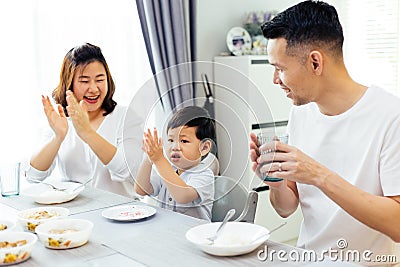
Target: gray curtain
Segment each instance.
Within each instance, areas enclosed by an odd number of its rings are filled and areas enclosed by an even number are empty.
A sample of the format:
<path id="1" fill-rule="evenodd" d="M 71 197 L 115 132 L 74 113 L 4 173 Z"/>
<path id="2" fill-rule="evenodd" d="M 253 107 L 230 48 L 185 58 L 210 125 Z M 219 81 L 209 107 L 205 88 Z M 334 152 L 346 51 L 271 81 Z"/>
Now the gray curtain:
<path id="1" fill-rule="evenodd" d="M 195 0 L 136 0 L 137 7 L 149 60 L 154 77 L 158 93 L 164 110 L 169 111 L 184 103 L 183 106 L 192 105 L 195 97 L 194 82 L 195 64 L 181 64 L 195 61 Z"/>

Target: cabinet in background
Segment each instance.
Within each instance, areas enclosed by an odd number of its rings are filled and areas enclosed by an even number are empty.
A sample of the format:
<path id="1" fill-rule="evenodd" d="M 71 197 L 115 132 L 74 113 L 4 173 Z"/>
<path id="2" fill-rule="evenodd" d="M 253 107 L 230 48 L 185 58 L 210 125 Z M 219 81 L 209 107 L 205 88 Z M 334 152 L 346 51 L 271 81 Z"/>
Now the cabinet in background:
<path id="1" fill-rule="evenodd" d="M 254 175 L 250 168 L 249 153 L 249 135 L 258 125 L 262 125 L 274 122 L 287 122 L 290 109 L 292 104 L 280 87 L 273 84 L 272 80 L 274 68 L 268 64 L 267 56 L 231 56 L 227 57 L 214 57 L 214 74 L 215 112 L 217 135 L 218 154 L 220 163 L 221 174 L 233 177 L 239 179 L 247 188 L 253 184 Z"/>

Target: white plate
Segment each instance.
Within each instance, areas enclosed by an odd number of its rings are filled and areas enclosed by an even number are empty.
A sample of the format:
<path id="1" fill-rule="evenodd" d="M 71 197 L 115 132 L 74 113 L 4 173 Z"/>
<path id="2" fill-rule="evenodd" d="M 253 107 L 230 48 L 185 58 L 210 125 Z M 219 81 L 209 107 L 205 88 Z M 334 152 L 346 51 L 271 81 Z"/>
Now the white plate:
<path id="1" fill-rule="evenodd" d="M 155 214 L 157 210 L 153 208 L 148 206 L 140 205 L 122 205 L 124 206 L 120 206 L 112 207 L 107 209 L 102 212 L 102 216 L 108 219 L 119 221 L 134 221 L 143 219 L 151 216 Z"/>
<path id="2" fill-rule="evenodd" d="M 249 34 L 244 28 L 238 27 L 234 27 L 228 32 L 226 41 L 229 49 L 234 55 L 243 55 L 245 51 L 250 51 L 252 46 L 251 38 Z"/>
<path id="3" fill-rule="evenodd" d="M 25 197 L 26 196 L 33 198 L 35 202 L 42 204 L 54 204 L 63 203 L 69 201 L 73 199 L 77 196 L 84 190 L 85 186 L 78 183 L 70 182 L 53 182 L 54 185 L 59 188 L 65 188 L 68 190 L 62 191 L 58 191 L 53 189 L 48 185 L 40 183 L 34 184 L 25 189 L 22 193 Z M 78 190 L 72 191 L 79 186 Z"/>
<path id="4" fill-rule="evenodd" d="M 186 232 L 186 238 L 200 249 L 209 254 L 219 256 L 233 256 L 245 254 L 254 250 L 267 240 L 269 237 L 269 230 L 259 225 L 243 222 L 228 222 L 225 226 L 217 240 L 212 245 L 206 238 L 213 236 L 221 223 L 217 222 L 218 223 L 210 223 L 197 226 L 190 229 Z"/>

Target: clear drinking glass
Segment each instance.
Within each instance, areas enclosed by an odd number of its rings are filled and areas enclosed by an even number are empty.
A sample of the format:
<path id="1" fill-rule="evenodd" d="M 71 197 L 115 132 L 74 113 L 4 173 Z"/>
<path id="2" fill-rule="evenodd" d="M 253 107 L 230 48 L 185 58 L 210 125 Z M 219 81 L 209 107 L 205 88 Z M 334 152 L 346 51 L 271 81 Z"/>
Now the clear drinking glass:
<path id="1" fill-rule="evenodd" d="M 261 146 L 268 143 L 275 141 L 279 141 L 286 144 L 288 143 L 289 136 L 285 133 L 277 133 L 273 131 L 269 131 L 265 132 L 262 132 L 257 135 L 258 145 Z M 284 179 L 268 176 L 267 177 L 266 173 L 261 173 L 261 178 L 265 181 L 272 182 L 276 182 L 281 181 Z M 275 153 L 274 149 L 273 151 L 262 151 L 261 154 L 271 153 Z"/>
<path id="2" fill-rule="evenodd" d="M 19 163 L 14 163 L 0 164 L 0 175 L 1 191 L 1 195 L 5 197 L 10 196 L 19 195 L 20 191 L 20 163 L 18 162 Z"/>

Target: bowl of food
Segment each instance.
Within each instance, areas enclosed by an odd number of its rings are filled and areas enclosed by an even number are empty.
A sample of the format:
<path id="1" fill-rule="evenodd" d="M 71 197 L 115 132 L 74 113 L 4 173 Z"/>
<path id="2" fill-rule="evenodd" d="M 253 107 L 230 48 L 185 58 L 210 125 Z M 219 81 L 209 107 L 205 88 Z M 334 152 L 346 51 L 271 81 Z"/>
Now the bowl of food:
<path id="1" fill-rule="evenodd" d="M 48 183 L 40 183 L 34 184 L 26 188 L 22 193 L 25 196 L 32 198 L 36 202 L 42 204 L 57 204 L 67 202 L 72 200 L 78 196 L 85 188 L 85 185 L 79 183 L 71 182 L 53 182 L 52 184 Z M 54 189 L 51 185 L 55 186 L 58 189 Z"/>
<path id="2" fill-rule="evenodd" d="M 214 223 L 210 223 L 197 226 L 190 229 L 186 232 L 186 237 L 190 242 L 194 244 L 203 251 L 209 254 L 219 256 L 234 256 L 248 253 L 253 251 L 269 238 L 269 230 L 264 227 L 254 224 L 243 222 L 228 222 L 225 227 L 214 242 L 209 241 L 208 238 L 213 236 L 221 223 L 219 221 Z"/>
<path id="3" fill-rule="evenodd" d="M 8 220 L 0 219 L 0 233 L 9 232 L 7 231 L 12 231 L 16 226 L 16 222 Z"/>
<path id="4" fill-rule="evenodd" d="M 32 249 L 34 245 L 37 241 L 37 236 L 31 233 L 10 231 L 8 232 L 0 233 L 0 266 L 3 266 L 15 264 L 22 262 L 30 258 Z"/>
<path id="5" fill-rule="evenodd" d="M 38 236 L 40 241 L 48 248 L 53 249 L 66 249 L 78 247 L 83 245 L 87 243 L 93 228 L 93 224 L 91 221 L 82 219 L 61 219 L 47 222 L 39 225 L 35 230 Z"/>
<path id="6" fill-rule="evenodd" d="M 21 225 L 25 231 L 35 232 L 35 228 L 40 224 L 45 222 L 58 219 L 63 218 L 69 215 L 70 211 L 66 208 L 60 207 L 36 207 L 38 208 L 33 208 L 21 211 L 18 214 L 18 220 Z"/>

